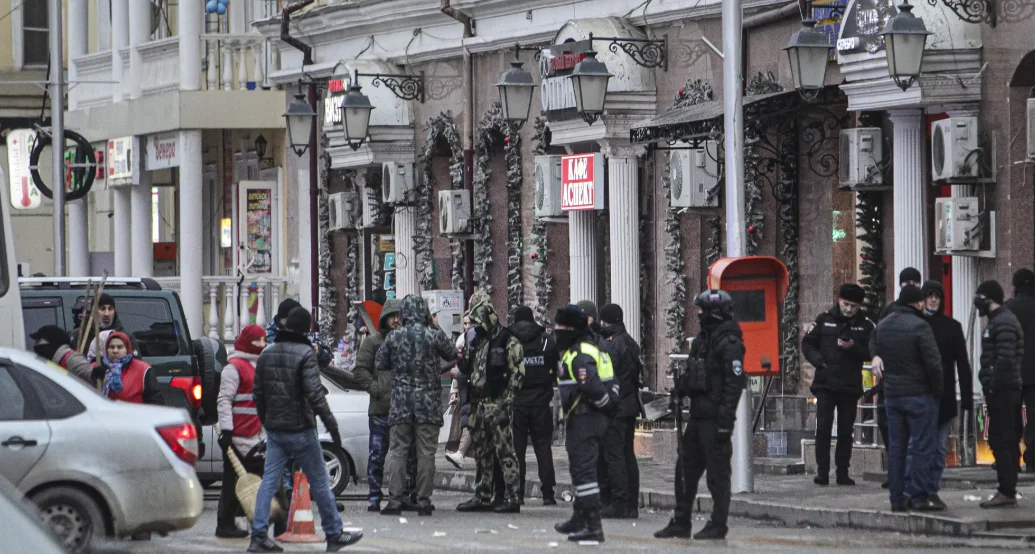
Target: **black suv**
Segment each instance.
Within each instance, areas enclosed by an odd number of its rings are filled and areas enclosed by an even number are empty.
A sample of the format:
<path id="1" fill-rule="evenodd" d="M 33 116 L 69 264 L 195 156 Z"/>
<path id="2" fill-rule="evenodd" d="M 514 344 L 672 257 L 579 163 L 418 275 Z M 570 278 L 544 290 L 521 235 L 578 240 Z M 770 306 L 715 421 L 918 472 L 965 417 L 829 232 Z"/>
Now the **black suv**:
<path id="1" fill-rule="evenodd" d="M 149 363 L 156 372 L 167 405 L 186 409 L 198 425 L 212 424 L 217 420 L 215 404 L 218 393 L 218 371 L 226 362 L 226 352 L 219 343 L 206 337 L 192 341 L 187 326 L 179 297 L 174 291 L 164 290 L 152 279 L 108 279 L 103 290 L 115 299 L 117 316 L 125 332 L 132 337 L 140 357 Z M 76 318 L 86 301 L 87 278 L 56 278 L 41 277 L 19 279 L 27 349 L 31 350 L 33 342 L 29 335 L 44 325 L 55 324 L 67 330 L 75 337 Z M 102 279 L 93 278 L 95 286 Z"/>

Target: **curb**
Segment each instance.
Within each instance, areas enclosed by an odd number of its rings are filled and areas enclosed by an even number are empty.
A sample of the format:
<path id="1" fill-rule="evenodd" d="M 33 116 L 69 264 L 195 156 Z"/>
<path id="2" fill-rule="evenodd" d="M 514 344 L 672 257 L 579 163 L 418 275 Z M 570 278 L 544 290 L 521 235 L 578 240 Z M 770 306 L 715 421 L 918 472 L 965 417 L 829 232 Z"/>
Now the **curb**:
<path id="1" fill-rule="evenodd" d="M 949 517 L 912 513 L 894 513 L 876 510 L 820 508 L 735 496 L 731 500 L 730 515 L 755 520 L 773 522 L 789 527 L 845 528 L 851 529 L 895 532 L 904 534 L 961 537 L 979 537 L 994 530 L 987 520 L 969 521 Z M 437 489 L 474 493 L 475 475 L 472 471 L 443 470 L 438 468 L 435 481 Z M 675 494 L 641 489 L 639 506 L 660 511 L 671 510 L 675 507 Z M 697 497 L 694 512 L 709 513 L 712 508 L 712 499 L 706 495 Z M 540 481 L 529 478 L 526 482 L 526 496 L 535 497 L 540 496 Z M 558 483 L 554 490 L 559 498 L 564 491 L 572 492 L 571 484 Z"/>

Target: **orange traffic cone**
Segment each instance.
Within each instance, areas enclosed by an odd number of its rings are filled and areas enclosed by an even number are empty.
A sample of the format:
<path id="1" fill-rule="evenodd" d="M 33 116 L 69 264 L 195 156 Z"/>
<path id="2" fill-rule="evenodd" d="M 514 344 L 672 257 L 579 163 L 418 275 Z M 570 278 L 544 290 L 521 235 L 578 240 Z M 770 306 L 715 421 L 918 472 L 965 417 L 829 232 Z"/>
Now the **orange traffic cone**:
<path id="1" fill-rule="evenodd" d="M 316 543 L 324 541 L 315 532 L 314 514 L 311 501 L 308 481 L 302 471 L 295 472 L 293 493 L 288 520 L 287 532 L 275 538 L 281 542 L 292 543 Z"/>

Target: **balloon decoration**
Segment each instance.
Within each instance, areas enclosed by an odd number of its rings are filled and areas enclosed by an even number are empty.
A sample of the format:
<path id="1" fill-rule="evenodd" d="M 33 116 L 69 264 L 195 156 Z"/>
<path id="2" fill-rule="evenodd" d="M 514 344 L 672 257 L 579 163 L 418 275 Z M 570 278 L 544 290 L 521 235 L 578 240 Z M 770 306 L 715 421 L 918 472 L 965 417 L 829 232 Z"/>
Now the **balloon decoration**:
<path id="1" fill-rule="evenodd" d="M 212 14 L 225 15 L 228 8 L 229 0 L 208 0 L 206 4 L 206 14 Z"/>

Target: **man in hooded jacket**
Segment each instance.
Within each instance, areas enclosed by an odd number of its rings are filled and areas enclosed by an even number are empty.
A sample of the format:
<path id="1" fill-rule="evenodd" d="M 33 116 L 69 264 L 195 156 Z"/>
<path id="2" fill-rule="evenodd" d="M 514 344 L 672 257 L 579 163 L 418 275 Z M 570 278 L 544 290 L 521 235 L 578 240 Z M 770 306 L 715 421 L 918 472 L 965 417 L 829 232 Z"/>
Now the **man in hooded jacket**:
<path id="1" fill-rule="evenodd" d="M 528 306 L 519 306 L 514 313 L 514 323 L 508 328 L 521 343 L 524 357 L 525 376 L 520 390 L 516 395 L 513 426 L 515 449 L 520 468 L 519 495 L 523 500 L 526 469 L 526 451 L 530 434 L 537 462 L 544 505 L 556 505 L 554 490 L 556 482 L 552 452 L 553 418 L 550 408 L 557 379 L 556 369 L 559 359 L 556 344 L 543 327 L 535 323 L 533 312 Z"/>
<path id="2" fill-rule="evenodd" d="M 92 384 L 91 378 L 93 367 L 82 354 L 72 349 L 70 336 L 66 331 L 55 325 L 45 325 L 29 336 L 34 340 L 33 351 L 42 358 L 49 360 L 65 369 L 85 382 Z"/>
<path id="3" fill-rule="evenodd" d="M 1024 461 L 1027 473 L 1035 473 L 1035 346 L 1025 349 L 1021 366 L 1022 386 L 1023 384 L 1021 401 L 1029 416 L 1026 427 L 1022 425 L 1023 421 L 1019 412 L 1016 419 L 1018 432 L 1023 431 L 1023 439 L 1025 444 Z M 1035 272 L 1027 268 L 1023 268 L 1014 273 L 1013 280 L 1016 295 L 1004 304 L 1017 318 L 1021 325 L 1025 337 L 1035 337 Z"/>
<path id="4" fill-rule="evenodd" d="M 460 371 L 468 376 L 472 403 L 469 418 L 474 456 L 478 469 L 478 480 L 473 498 L 457 507 L 460 512 L 494 511 L 498 513 L 520 513 L 519 490 L 520 469 L 514 450 L 512 423 L 516 396 L 525 378 L 524 353 L 520 341 L 507 329 L 501 325 L 490 298 L 484 290 L 480 289 L 471 296 L 469 316 L 472 324 L 463 356 L 459 364 Z M 493 453 L 499 460 L 507 495 L 503 503 L 493 509 L 491 501 L 493 486 Z"/>

